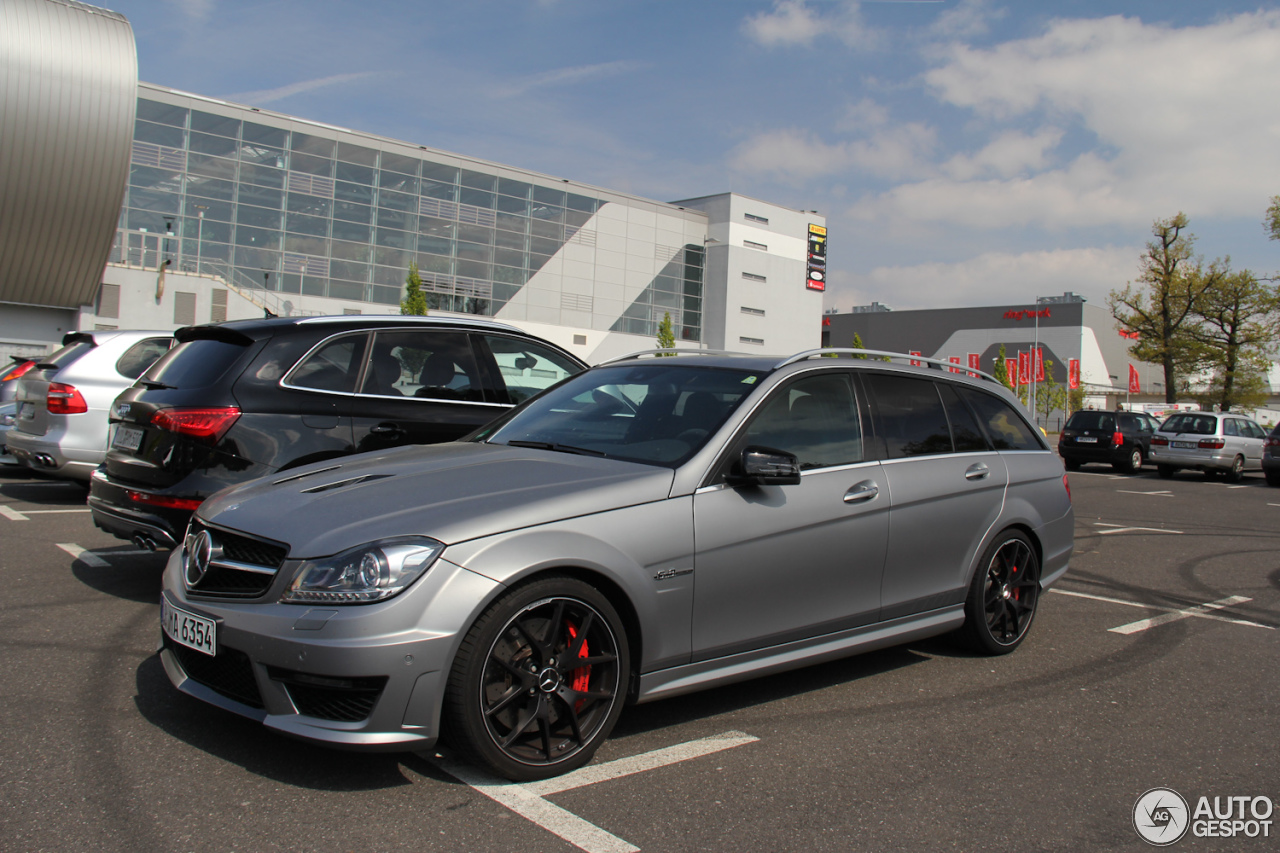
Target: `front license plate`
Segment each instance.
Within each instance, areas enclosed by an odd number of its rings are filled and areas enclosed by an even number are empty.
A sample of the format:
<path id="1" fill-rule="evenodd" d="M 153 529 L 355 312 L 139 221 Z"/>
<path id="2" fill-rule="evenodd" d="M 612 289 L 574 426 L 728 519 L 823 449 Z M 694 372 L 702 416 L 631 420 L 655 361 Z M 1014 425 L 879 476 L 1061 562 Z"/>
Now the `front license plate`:
<path id="1" fill-rule="evenodd" d="M 161 618 L 163 631 L 172 641 L 212 656 L 216 656 L 216 623 L 211 619 L 194 614 L 173 606 L 163 597 L 161 603 Z"/>
<path id="2" fill-rule="evenodd" d="M 1196 442 L 1176 441 L 1171 442 L 1171 446 L 1175 448 L 1186 449 L 1192 449 L 1197 447 Z"/>
<path id="3" fill-rule="evenodd" d="M 112 447 L 131 451 L 135 451 L 139 448 L 144 435 L 144 431 L 140 429 L 122 426 L 117 427 L 112 442 Z"/>
<path id="4" fill-rule="evenodd" d="M 1082 436 L 1077 438 L 1077 443 L 1081 443 L 1096 444 L 1098 440 L 1096 437 L 1086 437 Z"/>

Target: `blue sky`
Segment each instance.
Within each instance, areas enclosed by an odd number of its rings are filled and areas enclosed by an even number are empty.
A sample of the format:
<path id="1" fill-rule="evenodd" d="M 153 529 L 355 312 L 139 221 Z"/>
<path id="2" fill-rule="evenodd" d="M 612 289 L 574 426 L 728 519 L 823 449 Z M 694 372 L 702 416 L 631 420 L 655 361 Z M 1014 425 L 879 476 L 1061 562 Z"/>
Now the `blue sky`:
<path id="1" fill-rule="evenodd" d="M 843 310 L 875 300 L 899 309 L 1016 303 L 1073 289 L 1098 305 L 1133 278 L 1153 221 L 1184 211 L 1206 260 L 1230 255 L 1233 267 L 1271 276 L 1280 268 L 1280 242 L 1269 241 L 1261 223 L 1269 198 L 1280 193 L 1280 13 L 1277 3 L 1189 0 L 1041 3 L 983 0 L 848 2 L 844 0 L 465 0 L 446 3 L 433 0 L 102 0 L 130 18 L 137 39 L 141 80 L 664 200 L 731 191 L 826 215 L 830 229 L 828 306 Z"/>

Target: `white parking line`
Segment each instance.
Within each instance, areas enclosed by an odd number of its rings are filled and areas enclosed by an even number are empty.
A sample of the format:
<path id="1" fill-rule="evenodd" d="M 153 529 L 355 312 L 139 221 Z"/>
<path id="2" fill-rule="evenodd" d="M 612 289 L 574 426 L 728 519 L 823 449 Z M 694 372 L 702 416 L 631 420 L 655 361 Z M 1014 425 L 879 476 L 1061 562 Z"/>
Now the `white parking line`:
<path id="1" fill-rule="evenodd" d="M 0 505 L 0 514 L 12 521 L 26 521 L 30 520 L 26 515 L 6 505 Z"/>
<path id="2" fill-rule="evenodd" d="M 1184 531 L 1162 528 L 1152 528 L 1120 525 L 1100 522 L 1095 522 L 1095 526 L 1100 527 L 1107 527 L 1112 529 L 1098 531 L 1099 535 L 1105 535 L 1118 533 L 1135 532 L 1145 532 L 1162 533 L 1182 535 Z"/>
<path id="3" fill-rule="evenodd" d="M 87 508 L 59 509 L 55 510 L 29 510 L 21 511 L 15 510 L 6 505 L 0 505 L 0 514 L 13 521 L 28 521 L 30 515 L 51 514 L 82 513 L 87 513 L 91 511 Z"/>
<path id="4" fill-rule="evenodd" d="M 1209 611 L 1253 600 L 1246 597 L 1235 596 L 1205 605 L 1184 609 L 1172 608 L 1151 604 L 1055 588 L 1050 588 L 1050 592 L 1086 599 L 1165 612 L 1164 616 L 1132 623 L 1108 631 L 1127 634 L 1168 622 L 1190 617 L 1195 617 L 1232 624 L 1274 630 L 1274 627 L 1250 621 L 1215 615 Z"/>
<path id="5" fill-rule="evenodd" d="M 1121 490 L 1115 490 L 1119 493 L 1146 495 L 1166 497 L 1174 497 L 1173 493 L 1169 490 L 1147 491 Z"/>
<path id="6" fill-rule="evenodd" d="M 468 766 L 437 759 L 438 766 L 475 790 L 588 853 L 637 853 L 639 848 L 568 811 L 547 801 L 545 796 L 646 771 L 757 741 L 756 737 L 739 732 L 731 731 L 687 743 L 581 769 L 558 778 L 522 784 L 497 779 Z"/>
<path id="7" fill-rule="evenodd" d="M 56 546 L 73 557 L 89 566 L 97 568 L 106 567 L 109 565 L 105 560 L 73 543 L 57 544 Z"/>

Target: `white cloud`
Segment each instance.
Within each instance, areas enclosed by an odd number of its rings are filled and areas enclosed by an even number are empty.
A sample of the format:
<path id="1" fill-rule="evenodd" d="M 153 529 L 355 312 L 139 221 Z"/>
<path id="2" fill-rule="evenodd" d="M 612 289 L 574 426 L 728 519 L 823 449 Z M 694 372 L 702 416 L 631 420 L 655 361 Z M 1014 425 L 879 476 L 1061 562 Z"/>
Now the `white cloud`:
<path id="1" fill-rule="evenodd" d="M 987 253 L 958 262 L 935 262 L 906 266 L 881 266 L 864 273 L 848 273 L 833 275 L 826 302 L 846 312 L 850 307 L 880 301 L 897 310 L 961 306 L 999 305 L 1010 302 L 1029 302 L 1037 296 L 1055 295 L 1067 291 L 1078 292 L 1094 304 L 1104 305 L 1107 293 L 1133 279 L 1138 268 L 1139 247 L 1096 248 L 1038 251 L 1023 253 Z"/>
<path id="2" fill-rule="evenodd" d="M 866 25 L 862 18 L 859 3 L 848 0 L 837 5 L 836 9 L 828 14 L 822 14 L 806 5 L 805 0 L 775 0 L 773 10 L 750 16 L 743 22 L 743 29 L 751 39 L 767 47 L 808 45 L 821 36 L 834 36 L 852 48 L 871 48 L 877 46 L 882 39 L 880 32 Z"/>
<path id="3" fill-rule="evenodd" d="M 356 72 L 328 76 L 299 82 L 276 88 L 237 93 L 222 96 L 225 100 L 252 105 L 265 105 L 302 93 L 376 76 L 376 72 Z"/>
<path id="4" fill-rule="evenodd" d="M 204 22 L 208 20 L 213 12 L 214 4 L 214 0 L 178 0 L 178 7 L 185 16 L 196 22 Z"/>
<path id="5" fill-rule="evenodd" d="M 523 79 L 496 87 L 492 93 L 495 97 L 515 97 L 523 95 L 533 89 L 588 81 L 630 72 L 643 66 L 640 62 L 628 61 L 615 61 L 605 63 L 556 69 L 527 77 Z"/>
<path id="6" fill-rule="evenodd" d="M 936 146 L 936 136 L 932 129 L 920 124 L 907 123 L 894 126 L 874 128 L 865 137 L 837 143 L 826 143 L 809 131 L 792 128 L 763 132 L 737 146 L 729 155 L 730 167 L 738 172 L 769 176 L 801 182 L 832 176 L 852 169 L 885 178 L 919 177 L 924 171 L 932 171 L 926 163 Z"/>
<path id="7" fill-rule="evenodd" d="M 958 154 L 940 167 L 944 176 L 900 186 L 864 201 L 854 213 L 862 221 L 927 221 L 989 228 L 1034 225 L 1051 228 L 1112 225 L 1134 226 L 1181 209 L 1193 217 L 1258 215 L 1258 186 L 1280 186 L 1280 119 L 1269 106 L 1280 102 L 1280 12 L 1257 12 L 1200 27 L 1172 28 L 1120 17 L 1055 21 L 1041 37 L 1005 43 L 988 51 L 952 44 L 942 65 L 926 74 L 927 83 L 944 103 L 975 115 L 974 134 L 987 136 L 976 154 Z M 1036 129 L 1011 132 L 1006 123 L 1041 125 Z M 1078 153 L 1067 152 L 1067 138 Z"/>
<path id="8" fill-rule="evenodd" d="M 1006 15 L 1005 10 L 993 8 L 990 0 L 962 0 L 956 6 L 949 8 L 940 14 L 930 28 L 930 35 L 948 40 L 969 38 L 986 34 L 989 30 L 989 21 L 1002 18 Z"/>

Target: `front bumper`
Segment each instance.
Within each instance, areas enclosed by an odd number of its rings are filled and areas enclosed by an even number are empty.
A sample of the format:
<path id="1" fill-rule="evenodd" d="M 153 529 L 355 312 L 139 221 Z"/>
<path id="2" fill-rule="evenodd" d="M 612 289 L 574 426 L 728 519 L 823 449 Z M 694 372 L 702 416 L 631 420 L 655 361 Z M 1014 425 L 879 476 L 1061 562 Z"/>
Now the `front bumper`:
<path id="1" fill-rule="evenodd" d="M 166 604 L 216 621 L 217 657 L 178 645 L 162 633 L 160 657 L 170 681 L 186 694 L 259 722 L 286 735 L 335 747 L 373 751 L 428 749 L 437 739 L 443 694 L 457 647 L 482 605 L 494 595 L 499 584 L 441 559 L 404 593 L 385 602 L 368 605 L 301 605 L 223 600 L 189 599 L 182 584 L 183 548 L 176 549 L 166 568 L 163 594 Z M 287 562 L 281 572 L 291 572 L 297 563 Z"/>

